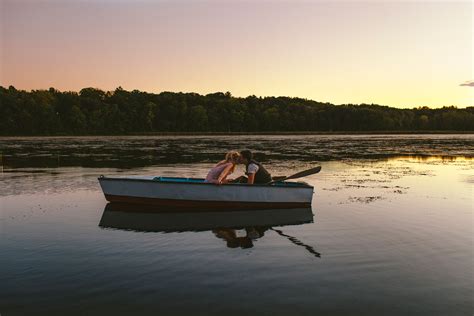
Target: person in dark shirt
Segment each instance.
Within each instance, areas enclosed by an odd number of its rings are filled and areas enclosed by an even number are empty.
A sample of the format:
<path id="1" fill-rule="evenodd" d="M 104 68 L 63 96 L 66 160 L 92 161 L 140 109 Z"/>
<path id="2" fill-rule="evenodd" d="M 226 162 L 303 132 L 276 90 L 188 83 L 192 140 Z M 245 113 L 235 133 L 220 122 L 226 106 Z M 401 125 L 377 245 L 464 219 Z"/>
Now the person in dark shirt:
<path id="1" fill-rule="evenodd" d="M 240 180 L 241 182 L 247 180 L 246 183 L 249 184 L 265 184 L 271 182 L 272 180 L 271 174 L 262 166 L 262 164 L 253 159 L 253 154 L 248 150 L 244 150 L 240 152 L 240 158 L 239 162 L 245 166 L 245 173 L 247 177 L 241 177 Z"/>

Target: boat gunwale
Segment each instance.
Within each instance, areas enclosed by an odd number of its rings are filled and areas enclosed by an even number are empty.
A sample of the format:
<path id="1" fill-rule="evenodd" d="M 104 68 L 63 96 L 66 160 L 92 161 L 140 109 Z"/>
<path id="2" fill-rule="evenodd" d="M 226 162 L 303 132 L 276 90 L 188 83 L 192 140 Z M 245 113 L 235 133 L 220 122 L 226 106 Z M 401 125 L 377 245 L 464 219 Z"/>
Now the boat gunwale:
<path id="1" fill-rule="evenodd" d="M 306 183 L 302 183 L 297 186 L 278 186 L 266 184 L 256 184 L 234 183 L 227 183 L 220 185 L 214 183 L 202 182 L 198 183 L 194 182 L 184 182 L 162 181 L 157 181 L 153 179 L 128 178 L 111 177 L 102 176 L 98 178 L 99 182 L 104 180 L 111 181 L 128 181 L 143 182 L 161 184 L 177 184 L 184 185 L 182 184 L 191 185 L 202 185 L 223 186 L 227 186 L 252 187 L 277 188 L 294 189 L 310 189 L 314 190 L 314 186 L 312 186 Z"/>

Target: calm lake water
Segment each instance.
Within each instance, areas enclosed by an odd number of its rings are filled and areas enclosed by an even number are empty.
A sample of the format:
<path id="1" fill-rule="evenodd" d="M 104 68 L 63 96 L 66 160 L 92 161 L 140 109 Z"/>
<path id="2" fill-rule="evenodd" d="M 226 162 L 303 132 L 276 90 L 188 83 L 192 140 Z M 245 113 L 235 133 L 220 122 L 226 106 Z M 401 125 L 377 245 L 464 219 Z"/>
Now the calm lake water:
<path id="1" fill-rule="evenodd" d="M 474 311 L 474 135 L 438 135 L 300 136 L 133 137 L 9 138 L 0 138 L 0 151 L 2 155 L 0 187 L 0 315 L 133 315 L 138 314 L 173 315 L 472 315 Z M 204 177 L 212 164 L 221 158 L 226 150 L 251 148 L 274 175 L 287 175 L 320 164 L 322 173 L 303 179 L 315 187 L 312 209 L 189 214 L 124 212 L 107 205 L 97 181 L 98 175 L 156 175 Z"/>

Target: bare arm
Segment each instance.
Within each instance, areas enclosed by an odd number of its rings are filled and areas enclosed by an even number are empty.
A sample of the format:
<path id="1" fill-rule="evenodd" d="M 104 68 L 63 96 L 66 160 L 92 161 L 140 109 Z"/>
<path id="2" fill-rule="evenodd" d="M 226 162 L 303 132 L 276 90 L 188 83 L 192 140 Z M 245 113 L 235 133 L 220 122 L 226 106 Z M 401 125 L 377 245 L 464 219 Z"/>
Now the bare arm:
<path id="1" fill-rule="evenodd" d="M 254 184 L 255 177 L 255 173 L 250 173 L 252 174 L 248 174 L 248 182 L 246 183 L 250 184 Z"/>
<path id="2" fill-rule="evenodd" d="M 220 184 L 224 181 L 225 181 L 226 178 L 229 174 L 233 166 L 231 165 L 228 166 L 223 170 L 218 178 L 218 183 Z"/>

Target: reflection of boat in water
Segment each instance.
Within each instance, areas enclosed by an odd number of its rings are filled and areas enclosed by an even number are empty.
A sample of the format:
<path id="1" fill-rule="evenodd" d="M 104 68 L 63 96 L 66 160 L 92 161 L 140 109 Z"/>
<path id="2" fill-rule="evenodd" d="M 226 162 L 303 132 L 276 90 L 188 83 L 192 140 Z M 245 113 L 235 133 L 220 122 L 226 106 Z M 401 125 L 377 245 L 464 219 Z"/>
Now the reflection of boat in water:
<path id="1" fill-rule="evenodd" d="M 313 187 L 303 182 L 287 182 L 283 181 L 262 185 L 256 184 L 252 185 L 237 183 L 231 183 L 223 185 L 217 185 L 203 182 L 205 179 L 162 177 L 108 177 L 100 176 L 99 181 L 107 202 L 128 203 L 158 206 L 172 208 L 203 209 L 207 210 L 224 209 L 258 209 L 293 208 L 310 207 L 313 194 Z"/>
<path id="2" fill-rule="evenodd" d="M 309 223 L 313 221 L 313 216 L 311 208 L 287 209 L 261 210 L 230 211 L 222 212 L 182 212 L 178 211 L 172 212 L 153 212 L 149 209 L 145 208 L 141 211 L 140 206 L 135 206 L 123 204 L 109 203 L 106 206 L 99 224 L 101 227 L 143 231 L 167 232 L 182 231 L 197 231 L 210 230 L 218 228 L 238 228 L 263 226 L 267 227 L 293 225 Z"/>
<path id="3" fill-rule="evenodd" d="M 224 240 L 228 248 L 251 248 L 255 240 L 261 238 L 270 230 L 287 239 L 296 245 L 304 247 L 308 252 L 317 257 L 322 256 L 312 247 L 305 244 L 296 238 L 283 233 L 280 229 L 274 229 L 275 226 L 299 225 L 313 222 L 313 214 L 311 208 L 252 210 L 217 212 L 191 212 L 187 211 L 161 212 L 152 211 L 148 209 L 140 209 L 140 206 L 114 203 L 110 203 L 106 206 L 99 224 L 100 227 L 146 232 L 174 232 L 197 231 L 211 231 L 218 238 Z"/>

